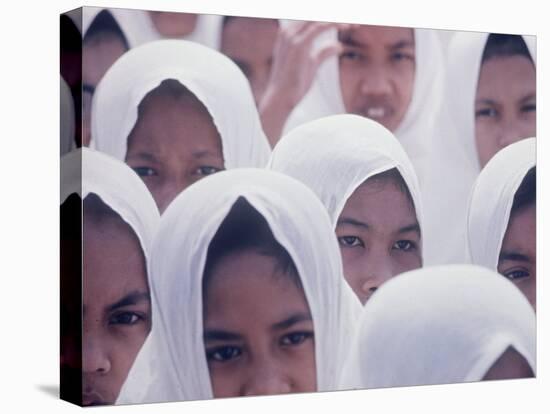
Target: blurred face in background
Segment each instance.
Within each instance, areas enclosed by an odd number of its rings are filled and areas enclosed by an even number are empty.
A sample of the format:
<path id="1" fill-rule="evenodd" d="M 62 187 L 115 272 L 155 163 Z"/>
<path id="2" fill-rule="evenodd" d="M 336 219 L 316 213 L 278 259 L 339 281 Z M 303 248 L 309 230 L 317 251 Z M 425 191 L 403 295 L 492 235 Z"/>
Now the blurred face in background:
<path id="1" fill-rule="evenodd" d="M 189 91 L 179 92 L 173 89 L 184 89 L 177 81 L 164 81 L 162 85 L 151 92 L 143 99 L 138 110 L 138 119 L 128 138 L 128 147 L 125 161 L 143 180 L 154 198 L 161 213 L 178 194 L 190 185 L 204 177 L 224 169 L 221 138 L 211 116 L 205 106 Z"/>
<path id="2" fill-rule="evenodd" d="M 364 116 L 380 123 L 393 132 L 397 129 L 404 117 L 412 98 L 415 75 L 416 62 L 415 55 L 415 41 L 413 29 L 372 26 L 355 25 L 350 28 L 339 32 L 339 39 L 344 48 L 339 59 L 340 85 L 343 101 L 347 112 Z"/>
<path id="3" fill-rule="evenodd" d="M 149 11 L 150 18 L 154 26 L 158 33 L 165 37 L 173 38 L 178 37 L 182 37 L 190 34 L 195 30 L 198 18 L 198 15 L 194 14 L 185 13 L 165 12 Z"/>
<path id="4" fill-rule="evenodd" d="M 273 57 L 273 51 L 279 27 L 278 20 L 268 19 L 240 17 L 226 17 L 223 27 L 221 46 L 221 52 L 229 57 L 238 65 L 249 81 L 257 106 L 261 99 L 266 88 L 269 79 Z"/>
<path id="5" fill-rule="evenodd" d="M 485 61 L 481 66 L 475 101 L 475 130 L 476 144 L 479 162 L 482 168 L 500 149 L 522 139 L 536 136 L 536 73 L 534 65 L 526 56 L 520 55 L 494 56 Z"/>

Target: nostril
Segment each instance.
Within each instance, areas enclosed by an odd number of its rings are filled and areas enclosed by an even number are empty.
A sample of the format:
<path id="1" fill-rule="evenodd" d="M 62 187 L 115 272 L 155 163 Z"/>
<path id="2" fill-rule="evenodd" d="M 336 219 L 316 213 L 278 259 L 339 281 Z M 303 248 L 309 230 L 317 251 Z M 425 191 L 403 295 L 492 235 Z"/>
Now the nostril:
<path id="1" fill-rule="evenodd" d="M 369 292 L 374 293 L 378 288 L 379 287 L 374 286 L 369 288 Z"/>

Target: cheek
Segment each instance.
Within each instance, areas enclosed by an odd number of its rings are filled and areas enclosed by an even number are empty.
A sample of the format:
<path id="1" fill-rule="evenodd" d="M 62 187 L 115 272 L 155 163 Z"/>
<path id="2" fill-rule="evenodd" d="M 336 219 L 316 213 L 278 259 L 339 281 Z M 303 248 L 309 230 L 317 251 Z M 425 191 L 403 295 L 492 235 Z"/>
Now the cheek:
<path id="1" fill-rule="evenodd" d="M 293 361 L 288 362 L 290 371 L 290 375 L 295 388 L 292 392 L 312 392 L 317 390 L 316 377 L 315 346 L 314 341 L 308 341 L 296 354 Z"/>
<path id="2" fill-rule="evenodd" d="M 497 152 L 499 147 L 497 141 L 498 130 L 496 125 L 478 121 L 475 126 L 475 143 L 478 156 L 481 166 L 484 166 L 489 160 Z"/>
<path id="3" fill-rule="evenodd" d="M 420 253 L 411 253 L 406 252 L 402 253 L 399 253 L 392 259 L 393 263 L 393 276 L 408 271 L 417 269 L 422 267 L 422 262 L 421 258 Z"/>
<path id="4" fill-rule="evenodd" d="M 242 370 L 233 368 L 234 369 L 222 368 L 216 367 L 218 368 L 210 368 L 209 373 L 214 398 L 221 398 L 239 396 L 240 392 L 245 380 L 244 374 Z"/>

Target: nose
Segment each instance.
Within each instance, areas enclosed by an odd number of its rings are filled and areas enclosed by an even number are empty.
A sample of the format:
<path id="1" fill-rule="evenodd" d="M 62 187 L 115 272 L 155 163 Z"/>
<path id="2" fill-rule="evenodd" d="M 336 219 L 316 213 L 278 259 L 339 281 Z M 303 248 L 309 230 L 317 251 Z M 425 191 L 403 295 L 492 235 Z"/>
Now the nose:
<path id="1" fill-rule="evenodd" d="M 376 65 L 372 64 L 369 68 L 364 70 L 361 80 L 360 89 L 362 94 L 378 96 L 391 94 L 391 81 L 389 75 L 385 69 L 385 68 L 380 65 Z"/>
<path id="2" fill-rule="evenodd" d="M 167 180 L 162 187 L 162 189 L 155 194 L 155 200 L 160 212 L 163 213 L 169 205 L 182 191 L 188 187 L 191 183 L 190 181 L 184 178 L 172 178 L 174 179 Z"/>
<path id="3" fill-rule="evenodd" d="M 393 276 L 393 272 L 390 265 L 385 260 L 379 260 L 373 263 L 366 263 L 365 276 L 361 285 L 361 290 L 362 296 L 365 296 L 365 301 L 384 283 L 388 280 Z"/>
<path id="4" fill-rule="evenodd" d="M 111 368 L 111 363 L 104 346 L 99 338 L 97 338 L 95 334 L 88 334 L 84 333 L 83 338 L 83 346 L 82 350 L 83 368 L 83 373 L 99 373 L 104 374 L 109 372 Z"/>
<path id="5" fill-rule="evenodd" d="M 292 390 L 292 383 L 289 377 L 278 365 L 276 361 L 264 359 L 255 363 L 250 372 L 242 394 L 245 396 L 272 395 L 290 393 Z"/>
<path id="6" fill-rule="evenodd" d="M 515 121 L 511 121 L 503 125 L 499 133 L 498 140 L 498 145 L 500 150 L 505 147 L 523 139 L 528 138 L 535 135 L 534 127 L 527 122 Z"/>

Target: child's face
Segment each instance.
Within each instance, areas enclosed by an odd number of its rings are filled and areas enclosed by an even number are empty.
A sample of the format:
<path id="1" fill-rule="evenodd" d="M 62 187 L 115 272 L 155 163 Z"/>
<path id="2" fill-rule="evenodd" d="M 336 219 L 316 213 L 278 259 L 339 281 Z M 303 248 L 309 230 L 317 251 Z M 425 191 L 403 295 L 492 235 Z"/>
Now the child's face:
<path id="1" fill-rule="evenodd" d="M 190 34 L 195 30 L 198 18 L 198 15 L 186 13 L 166 12 L 160 12 L 150 11 L 149 15 L 154 26 L 158 33 L 163 36 L 169 38 L 176 38 L 185 36 Z"/>
<path id="2" fill-rule="evenodd" d="M 220 136 L 209 113 L 199 100 L 190 94 L 180 98 L 175 98 L 161 94 L 154 94 L 142 100 L 138 120 L 128 139 L 128 148 L 125 161 L 143 180 L 154 198 L 161 214 L 176 196 L 187 187 L 200 179 L 223 169 L 224 165 Z"/>
<path id="3" fill-rule="evenodd" d="M 536 74 L 534 65 L 527 57 L 516 55 L 515 56 L 497 57 L 490 58 L 481 66 L 475 101 L 475 134 L 478 157 L 481 167 L 485 166 L 490 159 L 501 149 L 519 140 L 536 135 Z"/>
<path id="4" fill-rule="evenodd" d="M 230 58 L 237 64 L 248 79 L 257 105 L 260 101 L 266 88 L 269 78 L 271 69 L 273 54 L 273 50 L 278 31 L 278 23 L 276 20 L 255 18 L 241 18 L 237 17 L 229 20 L 224 24 L 222 36 L 221 51 Z"/>
<path id="5" fill-rule="evenodd" d="M 516 212 L 510 219 L 508 227 L 504 237 L 498 263 L 498 272 L 513 281 L 516 285 L 524 294 L 535 309 L 536 307 L 536 206 L 533 204 Z"/>
<path id="6" fill-rule="evenodd" d="M 275 268 L 275 259 L 250 251 L 245 251 L 224 257 L 213 270 L 206 293 L 204 316 L 204 343 L 214 397 L 278 394 L 296 392 L 311 392 L 316 390 L 316 370 L 313 322 L 304 293 L 289 277 Z"/>
<path id="7" fill-rule="evenodd" d="M 91 217 L 85 213 L 83 224 L 83 332 L 82 347 L 83 369 L 83 405 L 113 404 L 117 397 L 138 352 L 151 329 L 151 312 L 144 257 L 139 241 L 129 226 L 117 217 L 107 217 L 101 221 Z"/>
<path id="8" fill-rule="evenodd" d="M 415 42 L 413 30 L 406 28 L 395 28 L 371 26 L 353 26 L 352 28 L 339 33 L 339 38 L 344 48 L 339 60 L 340 84 L 343 99 L 346 111 L 372 119 L 382 124 L 391 131 L 395 131 L 404 117 L 412 98 L 416 66 L 415 57 Z"/>
<path id="9" fill-rule="evenodd" d="M 407 197 L 392 181 L 372 179 L 360 185 L 347 201 L 337 223 L 336 232 L 343 260 L 345 278 L 363 304 L 365 303 L 378 287 L 393 276 L 422 266 L 421 235 L 414 209 Z"/>

